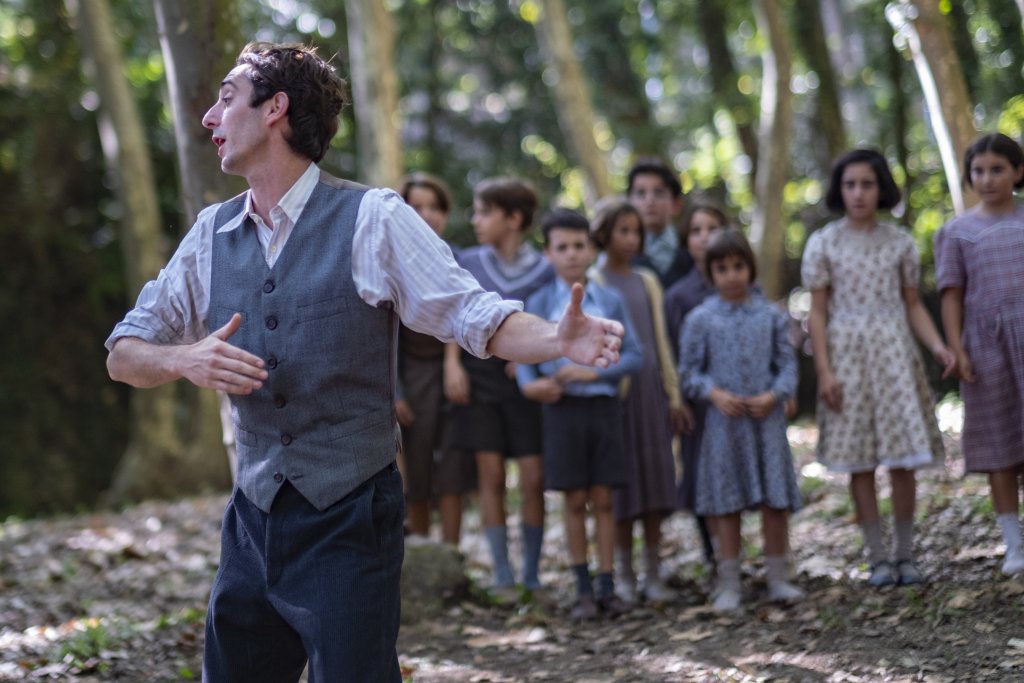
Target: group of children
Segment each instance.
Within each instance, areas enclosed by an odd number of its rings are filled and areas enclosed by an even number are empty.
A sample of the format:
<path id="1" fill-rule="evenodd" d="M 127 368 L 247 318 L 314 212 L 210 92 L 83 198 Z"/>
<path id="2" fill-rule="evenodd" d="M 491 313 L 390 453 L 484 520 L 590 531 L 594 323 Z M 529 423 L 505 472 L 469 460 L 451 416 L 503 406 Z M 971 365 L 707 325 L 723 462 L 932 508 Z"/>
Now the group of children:
<path id="1" fill-rule="evenodd" d="M 623 322 L 625 331 L 619 364 L 607 369 L 579 367 L 563 359 L 532 366 L 482 360 L 407 333 L 400 338 L 401 419 L 410 533 L 427 534 L 431 499 L 439 501 L 444 541 L 457 544 L 463 494 L 471 489 L 475 463 L 483 531 L 491 553 L 495 593 L 512 592 L 517 583 L 508 555 L 505 501 L 505 462 L 517 458 L 521 498 L 522 586 L 538 590 L 545 489 L 563 492 L 565 540 L 577 587 L 572 619 L 619 615 L 640 599 L 658 603 L 674 598 L 660 571 L 662 521 L 676 509 L 692 511 L 718 576 L 712 605 L 720 611 L 740 608 L 741 512 L 761 511 L 768 598 L 798 601 L 805 593 L 790 580 L 787 516 L 802 504 L 786 430 L 797 385 L 797 363 L 785 314 L 759 292 L 755 256 L 745 237 L 716 205 L 696 204 L 680 231 L 672 224 L 683 205 L 678 175 L 658 160 L 643 160 L 629 172 L 626 196 L 600 202 L 591 221 L 576 211 L 557 207 L 540 219 L 543 255 L 525 239 L 538 203 L 530 185 L 513 178 L 493 178 L 475 188 L 472 223 L 479 245 L 456 254 L 458 261 L 486 288 L 525 302 L 526 310 L 554 321 L 562 315 L 575 282 L 585 285 L 584 311 Z M 898 205 L 901 194 L 881 153 L 854 149 L 835 162 L 825 204 L 842 217 L 810 235 L 800 273 L 813 301 L 808 322 L 818 383 L 819 458 L 830 470 L 850 473 L 850 488 L 870 567 L 869 585 L 912 584 L 925 580 L 914 559 L 915 470 L 942 462 L 944 453 L 917 341 L 928 349 L 946 376 L 959 375 L 965 407 L 963 446 L 967 472 L 987 472 L 1006 549 L 1004 573 L 1024 573 L 1018 510 L 1024 447 L 1024 212 L 1013 193 L 1024 184 L 1024 156 L 1016 142 L 998 133 L 977 139 L 964 158 L 965 182 L 979 194 L 979 206 L 950 222 L 936 236 L 937 280 L 948 347 L 919 298 L 917 245 L 907 231 L 880 219 L 879 213 Z M 403 196 L 440 235 L 451 204 L 443 183 L 427 176 L 412 176 L 402 187 Z M 893 518 L 892 551 L 886 551 L 874 481 L 879 464 L 890 472 Z M 596 586 L 587 560 L 586 511 L 593 515 L 597 565 Z M 634 526 L 642 526 L 644 569 L 642 583 L 634 566 Z M 673 437 L 683 470 L 677 484 Z"/>

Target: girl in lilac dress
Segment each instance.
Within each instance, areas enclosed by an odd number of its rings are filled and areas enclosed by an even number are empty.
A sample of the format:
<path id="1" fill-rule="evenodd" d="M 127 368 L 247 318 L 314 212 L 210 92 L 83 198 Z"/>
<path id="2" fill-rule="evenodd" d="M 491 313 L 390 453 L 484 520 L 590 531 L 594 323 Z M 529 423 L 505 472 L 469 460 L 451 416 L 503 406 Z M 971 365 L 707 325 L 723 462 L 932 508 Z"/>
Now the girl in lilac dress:
<path id="1" fill-rule="evenodd" d="M 965 411 L 962 446 L 967 471 L 988 473 L 993 503 L 1006 547 L 1002 571 L 1006 574 L 1024 573 L 1024 564 L 1019 517 L 1019 491 L 1024 455 L 1024 206 L 1016 200 L 1014 191 L 1024 186 L 1024 155 L 1019 145 L 1007 136 L 993 132 L 978 139 L 965 152 L 964 180 L 979 195 L 980 203 L 970 211 L 950 221 L 936 236 L 937 285 L 942 293 L 942 316 L 947 338 L 955 354 Z"/>
<path id="2" fill-rule="evenodd" d="M 592 224 L 592 239 L 604 253 L 604 263 L 590 272 L 590 280 L 615 288 L 621 293 L 643 350 L 645 364 L 631 377 L 624 402 L 627 446 L 631 450 L 632 480 L 629 486 L 615 491 L 614 504 L 617 527 L 617 562 L 616 591 L 625 602 L 637 601 L 637 578 L 633 566 L 633 528 L 638 520 L 642 523 L 646 564 L 642 596 L 649 602 L 666 602 L 676 597 L 660 577 L 661 524 L 665 517 L 675 510 L 675 467 L 672 449 L 672 433 L 692 427 L 692 415 L 682 401 L 664 321 L 663 293 L 656 275 L 647 269 L 630 265 L 633 259 L 642 250 L 643 234 L 638 210 L 624 200 L 612 200 L 599 210 Z"/>

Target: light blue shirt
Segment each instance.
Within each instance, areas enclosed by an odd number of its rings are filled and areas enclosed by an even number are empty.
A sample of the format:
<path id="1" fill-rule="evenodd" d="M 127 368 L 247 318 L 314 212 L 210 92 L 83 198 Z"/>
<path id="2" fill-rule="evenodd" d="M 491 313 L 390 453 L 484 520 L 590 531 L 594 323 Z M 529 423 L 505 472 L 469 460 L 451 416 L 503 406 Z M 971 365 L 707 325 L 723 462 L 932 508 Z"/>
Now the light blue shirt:
<path id="1" fill-rule="evenodd" d="M 622 297 L 614 290 L 589 281 L 586 285 L 582 308 L 585 313 L 618 321 L 624 325 L 625 330 L 620 351 L 620 361 L 609 368 L 590 368 L 597 373 L 598 379 L 592 382 L 570 382 L 564 386 L 564 395 L 580 397 L 605 396 L 618 396 L 618 382 L 624 377 L 641 369 L 643 362 L 643 353 Z M 570 301 L 571 287 L 559 277 L 537 291 L 526 301 L 526 311 L 550 321 L 559 321 Z M 517 365 L 517 381 L 521 388 L 534 380 L 555 375 L 561 367 L 573 364 L 569 359 L 563 357 L 535 365 L 523 364 Z"/>

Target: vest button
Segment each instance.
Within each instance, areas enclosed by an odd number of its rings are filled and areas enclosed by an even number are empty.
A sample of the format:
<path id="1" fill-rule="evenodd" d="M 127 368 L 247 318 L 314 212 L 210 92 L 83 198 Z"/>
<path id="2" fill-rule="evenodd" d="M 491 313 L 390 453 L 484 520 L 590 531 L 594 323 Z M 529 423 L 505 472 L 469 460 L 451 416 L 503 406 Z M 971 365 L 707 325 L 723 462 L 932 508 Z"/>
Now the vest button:
<path id="1" fill-rule="evenodd" d="M 269 294 L 274 290 L 275 286 L 273 280 L 266 280 L 263 286 L 263 292 Z"/>
<path id="2" fill-rule="evenodd" d="M 279 394 L 274 396 L 274 404 L 278 409 L 283 408 L 286 404 L 286 400 L 284 396 Z"/>
<path id="3" fill-rule="evenodd" d="M 286 446 L 288 446 L 293 440 L 292 436 L 288 434 L 283 434 L 281 437 L 281 443 Z"/>
<path id="4" fill-rule="evenodd" d="M 265 324 L 268 329 L 273 330 L 277 327 L 278 323 L 276 317 L 272 316 L 266 318 Z"/>
<path id="5" fill-rule="evenodd" d="M 281 483 L 284 479 L 284 478 L 283 474 L 279 472 L 275 472 L 273 475 L 273 480 L 277 483 Z"/>
<path id="6" fill-rule="evenodd" d="M 267 364 L 270 369 L 275 369 L 278 365 L 278 359 L 274 356 L 270 356 L 267 360 Z"/>

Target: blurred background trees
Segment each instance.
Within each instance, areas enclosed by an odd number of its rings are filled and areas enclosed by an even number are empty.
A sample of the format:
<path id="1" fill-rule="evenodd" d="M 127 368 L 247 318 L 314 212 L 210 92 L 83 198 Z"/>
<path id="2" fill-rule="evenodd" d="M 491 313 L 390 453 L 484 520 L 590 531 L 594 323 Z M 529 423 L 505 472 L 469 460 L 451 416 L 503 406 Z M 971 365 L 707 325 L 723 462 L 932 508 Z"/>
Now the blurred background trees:
<path id="1" fill-rule="evenodd" d="M 931 235 L 954 213 L 959 153 L 976 132 L 999 129 L 1019 140 L 1024 132 L 1024 34 L 1017 0 L 677 0 L 284 0 L 195 2 L 103 0 L 109 15 L 88 33 L 82 17 L 99 0 L 5 0 L 0 9 L 0 235 L 4 247 L 0 307 L 5 324 L 0 357 L 0 514 L 50 512 L 155 495 L 172 495 L 223 486 L 228 481 L 212 397 L 175 386 L 163 401 L 138 395 L 106 379 L 102 341 L 134 300 L 140 280 L 164 261 L 202 206 L 237 192 L 238 182 L 220 174 L 200 118 L 244 40 L 301 41 L 318 45 L 350 78 L 357 96 L 323 165 L 332 174 L 385 184 L 402 171 L 427 170 L 449 181 L 457 202 L 449 232 L 461 245 L 471 241 L 467 212 L 473 184 L 490 175 L 511 173 L 530 178 L 540 189 L 544 207 L 559 203 L 584 208 L 599 193 L 623 190 L 625 171 L 636 156 L 658 154 L 678 168 L 688 196 L 708 195 L 722 203 L 764 243 L 762 271 L 774 273 L 770 289 L 781 297 L 798 285 L 798 261 L 807 235 L 830 218 L 821 203 L 831 159 L 844 148 L 867 145 L 883 150 L 907 194 L 894 216 L 915 234 L 925 263 L 925 291 L 933 285 Z M 132 236 L 144 227 L 125 191 L 127 184 L 147 186 L 152 198 L 150 239 L 143 245 Z M 107 91 L 119 79 L 141 124 L 137 136 L 114 114 L 127 106 Z M 103 61 L 88 35 L 102 31 L 121 57 Z M 152 171 L 145 179 L 123 157 L 146 159 Z M 145 412 L 139 401 L 161 404 Z"/>

